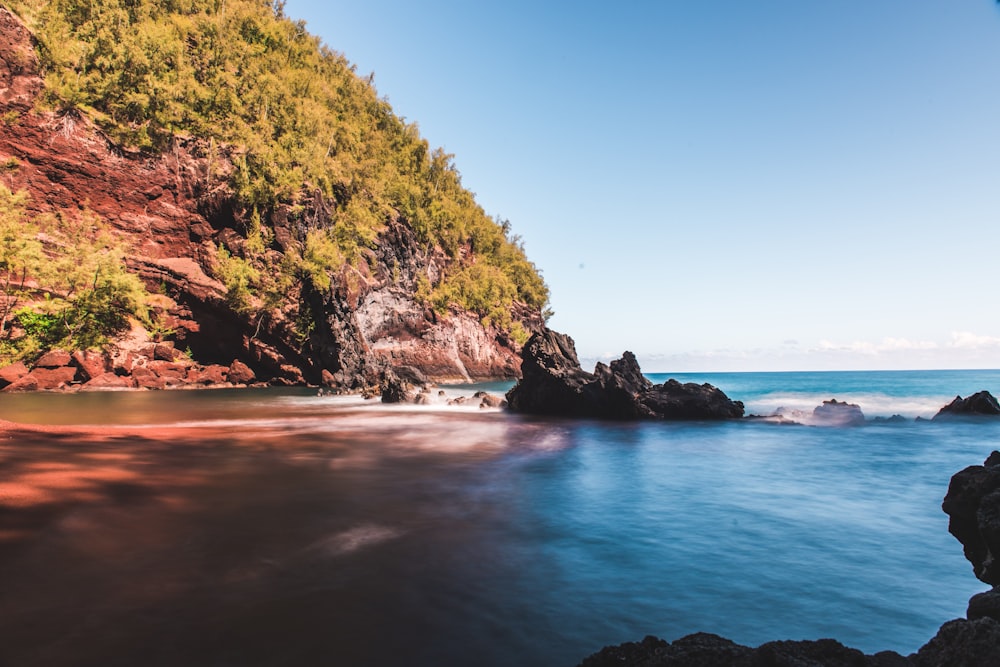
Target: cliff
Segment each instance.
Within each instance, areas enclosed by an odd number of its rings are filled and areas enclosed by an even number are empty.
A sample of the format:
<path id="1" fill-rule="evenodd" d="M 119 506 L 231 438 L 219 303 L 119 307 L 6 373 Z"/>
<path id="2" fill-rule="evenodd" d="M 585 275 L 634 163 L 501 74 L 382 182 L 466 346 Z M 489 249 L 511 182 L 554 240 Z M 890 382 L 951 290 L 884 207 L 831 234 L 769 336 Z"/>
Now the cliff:
<path id="1" fill-rule="evenodd" d="M 398 209 L 382 207 L 372 238 L 359 243 L 356 259 L 319 267 L 320 280 L 302 268 L 313 233 L 334 235 L 343 217 L 344 202 L 303 181 L 293 195 L 261 204 L 249 201 L 235 184 L 248 153 L 246 147 L 182 132 L 174 132 L 161 150 L 134 149 L 111 137 L 88 106 L 43 102 L 47 83 L 39 55 L 39 41 L 16 14 L 0 6 L 0 163 L 4 163 L 3 185 L 12 192 L 27 192 L 27 215 L 57 214 L 71 219 L 82 211 L 103 221 L 125 250 L 125 267 L 140 278 L 148 293 L 148 321 L 132 318 L 98 349 L 99 367 L 124 379 L 118 386 L 157 386 L 188 383 L 188 375 L 205 385 L 204 371 L 214 369 L 216 380 L 289 384 L 320 384 L 348 391 L 377 385 L 387 369 L 412 366 L 434 381 L 517 377 L 520 363 L 518 335 L 542 326 L 541 309 L 510 298 L 501 319 L 440 298 L 433 304 L 426 293 L 480 260 L 472 239 L 459 237 L 450 253 L 439 243 L 429 242 Z M 239 294 L 223 272 L 233 257 L 249 272 L 261 273 L 260 282 L 298 261 L 280 280 L 274 279 L 268 293 Z M 39 302 L 56 291 L 29 276 L 30 299 Z M 164 381 L 153 361 L 179 365 L 171 371 L 174 381 Z M 138 367 L 150 368 L 156 378 L 145 384 L 131 372 Z M 68 383 L 89 382 L 92 378 L 75 362 L 79 371 Z M 12 318 L 7 332 L 15 339 L 24 333 Z M 23 358 L 29 371 L 44 349 Z M 226 376 L 235 363 L 249 371 Z M 52 388 L 28 382 L 26 388 Z"/>

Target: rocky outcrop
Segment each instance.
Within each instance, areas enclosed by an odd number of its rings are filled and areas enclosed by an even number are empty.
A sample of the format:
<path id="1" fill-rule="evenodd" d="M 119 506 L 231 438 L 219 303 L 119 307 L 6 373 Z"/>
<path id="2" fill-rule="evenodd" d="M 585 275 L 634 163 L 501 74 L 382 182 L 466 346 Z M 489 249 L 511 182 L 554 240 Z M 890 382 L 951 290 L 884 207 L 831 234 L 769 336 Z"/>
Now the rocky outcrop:
<path id="1" fill-rule="evenodd" d="M 220 246 L 237 258 L 245 255 L 248 213 L 230 188 L 234 149 L 194 137 L 179 137 L 160 155 L 143 154 L 113 143 L 81 110 L 48 111 L 35 104 L 44 85 L 32 37 L 19 19 L 0 6 L 0 103 L 5 113 L 0 129 L 0 160 L 17 166 L 4 172 L 5 186 L 29 192 L 31 213 L 87 209 L 101 217 L 130 248 L 126 263 L 156 295 L 154 309 L 176 350 L 189 350 L 193 361 L 206 367 L 228 366 L 227 383 L 315 384 L 345 391 L 376 387 L 384 371 L 412 365 L 435 381 L 517 377 L 520 362 L 518 345 L 498 329 L 485 325 L 473 314 L 457 309 L 441 315 L 422 305 L 416 296 L 418 280 L 439 280 L 456 262 L 441 249 L 419 241 L 415 230 L 400 216 L 387 216 L 383 231 L 354 266 L 333 277 L 330 290 L 316 291 L 306 282 L 290 286 L 279 304 L 254 303 L 250 311 L 234 311 L 214 270 Z M 332 227 L 335 205 L 318 193 L 303 192 L 299 202 L 259 212 L 273 238 L 264 252 L 275 267 L 290 253 L 297 253 L 309 229 Z M 140 387 L 172 386 L 176 379 L 142 372 L 134 379 Z M 540 313 L 517 306 L 512 316 L 530 330 L 541 325 Z M 78 383 L 90 382 L 102 374 L 95 366 L 71 380 Z M 115 343 L 134 352 L 139 340 Z M 0 384 L 6 386 L 22 378 L 9 379 L 0 372 Z M 149 332 L 141 332 L 142 343 L 153 342 Z M 467 259 L 474 251 L 467 247 L 459 254 Z M 232 365 L 234 359 L 242 365 L 234 375 Z M 201 375 L 194 384 L 208 381 Z"/>
<path id="2" fill-rule="evenodd" d="M 939 412 L 934 416 L 934 420 L 963 417 L 1000 416 L 1000 404 L 994 396 L 987 391 L 980 391 L 966 398 L 958 396 L 949 404 L 941 408 Z"/>
<path id="3" fill-rule="evenodd" d="M 708 384 L 682 384 L 674 380 L 655 386 L 643 375 L 633 353 L 625 352 L 621 358 L 607 365 L 598 363 L 593 374 L 581 369 L 572 337 L 545 328 L 531 336 L 522 351 L 521 379 L 507 394 L 508 407 L 514 412 L 608 419 L 730 419 L 743 417 L 743 404 L 729 399 L 722 391 Z"/>
<path id="4" fill-rule="evenodd" d="M 817 425 L 834 426 L 855 426 L 865 424 L 866 419 L 859 405 L 830 399 L 824 402 L 813 410 L 813 423 Z"/>
<path id="5" fill-rule="evenodd" d="M 972 564 L 975 577 L 992 586 L 1000 585 L 1000 508 L 1000 453 L 994 451 L 981 466 L 969 466 L 952 477 L 942 508 L 949 517 L 949 531 L 963 546 L 965 556 Z"/>

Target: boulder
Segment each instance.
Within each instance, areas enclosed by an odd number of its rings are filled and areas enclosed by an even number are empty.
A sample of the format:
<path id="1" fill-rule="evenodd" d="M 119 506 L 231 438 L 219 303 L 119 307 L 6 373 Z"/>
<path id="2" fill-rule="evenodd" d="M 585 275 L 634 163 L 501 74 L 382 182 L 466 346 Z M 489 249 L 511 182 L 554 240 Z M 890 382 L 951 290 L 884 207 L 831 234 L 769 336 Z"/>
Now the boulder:
<path id="1" fill-rule="evenodd" d="M 8 392 L 35 391 L 52 391 L 62 389 L 74 381 L 77 371 L 76 367 L 65 366 L 54 368 L 45 368 L 37 367 L 28 374 L 4 389 Z"/>
<path id="2" fill-rule="evenodd" d="M 227 371 L 226 367 L 219 365 L 210 365 L 208 366 L 196 366 L 188 369 L 185 378 L 187 383 L 194 385 L 218 385 L 226 383 Z"/>
<path id="3" fill-rule="evenodd" d="M 386 371 L 385 376 L 381 385 L 381 401 L 388 404 L 410 402 L 414 401 L 414 395 L 407 382 L 402 379 L 392 371 Z"/>
<path id="4" fill-rule="evenodd" d="M 980 618 L 989 617 L 1000 622 L 1000 587 L 995 587 L 989 591 L 977 594 L 970 599 L 966 615 L 969 620 L 975 620 Z"/>
<path id="5" fill-rule="evenodd" d="M 105 353 L 93 350 L 77 350 L 72 353 L 72 364 L 76 366 L 79 370 L 80 379 L 85 382 L 92 380 L 112 370 L 111 358 Z"/>
<path id="6" fill-rule="evenodd" d="M 185 355 L 181 351 L 176 349 L 174 342 L 170 341 L 159 341 L 146 346 L 140 350 L 141 354 L 151 360 L 166 361 L 176 361 Z"/>
<path id="7" fill-rule="evenodd" d="M 729 399 L 724 393 L 710 385 L 682 384 L 674 380 L 655 386 L 642 373 L 634 355 L 630 351 L 609 365 L 598 363 L 593 374 L 581 369 L 572 337 L 544 328 L 529 339 L 522 351 L 522 377 L 506 396 L 509 408 L 516 412 L 565 416 L 611 419 L 727 419 L 743 417 L 743 404 Z"/>
<path id="8" fill-rule="evenodd" d="M 830 426 L 851 426 L 862 425 L 866 423 L 865 417 L 859 405 L 830 399 L 814 409 L 812 423 L 817 425 Z"/>
<path id="9" fill-rule="evenodd" d="M 256 378 L 255 373 L 244 363 L 238 360 L 234 360 L 230 366 L 227 373 L 227 379 L 230 383 L 237 384 L 251 384 Z"/>
<path id="10" fill-rule="evenodd" d="M 495 408 L 506 407 L 507 403 L 502 397 L 482 391 L 478 391 L 472 396 L 475 398 L 480 399 L 480 408 Z"/>
<path id="11" fill-rule="evenodd" d="M 958 396 L 950 403 L 940 409 L 933 419 L 937 420 L 955 417 L 994 416 L 1000 416 L 1000 404 L 994 396 L 987 391 L 980 391 L 966 398 Z"/>
<path id="12" fill-rule="evenodd" d="M 30 371 L 23 362 L 19 361 L 1 368 L 0 369 L 0 389 L 16 382 L 27 375 Z"/>
<path id="13" fill-rule="evenodd" d="M 43 354 L 34 364 L 35 368 L 56 368 L 69 366 L 72 360 L 69 352 L 58 349 L 53 349 Z"/>
<path id="14" fill-rule="evenodd" d="M 132 371 L 131 377 L 134 381 L 136 387 L 144 389 L 165 389 L 167 385 L 167 381 L 158 375 L 152 370 L 144 366 L 135 366 Z"/>
<path id="15" fill-rule="evenodd" d="M 179 385 L 185 382 L 188 366 L 180 363 L 160 360 L 148 361 L 145 367 L 159 377 L 163 379 L 167 385 Z M 134 376 L 137 369 L 133 369 Z"/>
<path id="16" fill-rule="evenodd" d="M 81 387 L 81 391 L 100 391 L 135 388 L 136 384 L 133 378 L 118 375 L 113 372 L 107 372 L 92 378 Z"/>
<path id="17" fill-rule="evenodd" d="M 5 387 L 2 391 L 7 393 L 26 392 L 37 391 L 39 388 L 38 379 L 29 373 Z"/>

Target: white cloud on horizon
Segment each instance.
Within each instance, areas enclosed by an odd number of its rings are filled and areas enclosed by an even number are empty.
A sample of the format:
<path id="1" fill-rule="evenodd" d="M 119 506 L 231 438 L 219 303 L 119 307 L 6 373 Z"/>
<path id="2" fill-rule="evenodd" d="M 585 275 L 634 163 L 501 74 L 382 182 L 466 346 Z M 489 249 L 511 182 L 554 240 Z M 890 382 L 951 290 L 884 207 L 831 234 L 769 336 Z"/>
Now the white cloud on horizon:
<path id="1" fill-rule="evenodd" d="M 953 348 L 972 349 L 979 349 L 1000 347 L 1000 337 L 986 336 L 975 334 L 971 332 L 952 332 L 951 339 L 948 346 Z"/>
<path id="2" fill-rule="evenodd" d="M 943 341 L 916 340 L 900 337 L 886 337 L 877 342 L 860 340 L 844 343 L 822 340 L 814 346 L 790 345 L 788 340 L 772 348 L 699 350 L 683 353 L 635 353 L 645 372 L 689 372 L 799 370 L 880 370 L 905 369 L 1000 368 L 1000 337 L 979 334 L 966 331 L 954 331 Z M 608 362 L 621 356 L 618 352 L 597 357 L 585 355 L 580 358 L 584 368 L 590 368 L 598 361 Z"/>

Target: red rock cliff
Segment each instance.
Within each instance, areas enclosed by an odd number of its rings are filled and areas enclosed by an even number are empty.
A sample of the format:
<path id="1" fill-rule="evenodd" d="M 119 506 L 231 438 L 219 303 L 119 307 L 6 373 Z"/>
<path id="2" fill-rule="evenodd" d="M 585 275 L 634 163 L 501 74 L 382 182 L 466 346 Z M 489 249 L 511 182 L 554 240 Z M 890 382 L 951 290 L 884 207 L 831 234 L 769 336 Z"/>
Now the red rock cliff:
<path id="1" fill-rule="evenodd" d="M 317 293 L 303 285 L 293 286 L 282 303 L 266 312 L 237 313 L 227 304 L 224 286 L 212 274 L 218 247 L 238 250 L 244 239 L 240 232 L 245 216 L 228 185 L 230 151 L 197 138 L 177 138 L 164 154 L 145 155 L 114 145 L 85 114 L 75 111 L 64 113 L 43 109 L 36 103 L 44 87 L 31 35 L 17 17 L 0 7 L 0 157 L 0 161 L 15 159 L 18 166 L 3 175 L 12 190 L 28 190 L 31 208 L 39 212 L 88 208 L 106 221 L 129 245 L 128 265 L 155 292 L 175 349 L 189 349 L 195 366 L 230 368 L 235 359 L 261 382 L 324 384 L 346 390 L 372 386 L 386 368 L 412 366 L 433 380 L 461 380 L 517 376 L 519 369 L 518 345 L 468 312 L 455 311 L 441 317 L 415 299 L 417 275 L 435 275 L 450 261 L 441 250 L 423 248 L 405 221 L 389 219 L 367 263 L 348 280 L 336 280 L 328 293 Z M 300 224 L 280 208 L 267 214 L 275 237 L 270 252 L 281 254 L 304 235 Z M 131 351 L 142 364 L 153 360 L 145 331 L 135 329 L 112 348 L 107 364 Z M 307 217 L 322 225 L 328 209 L 320 196 L 306 202 Z M 295 333 L 294 322 L 306 313 L 315 323 L 307 337 Z M 526 310 L 518 315 L 531 328 L 541 324 L 538 314 Z M 117 372 L 127 377 L 132 368 L 123 368 Z"/>

